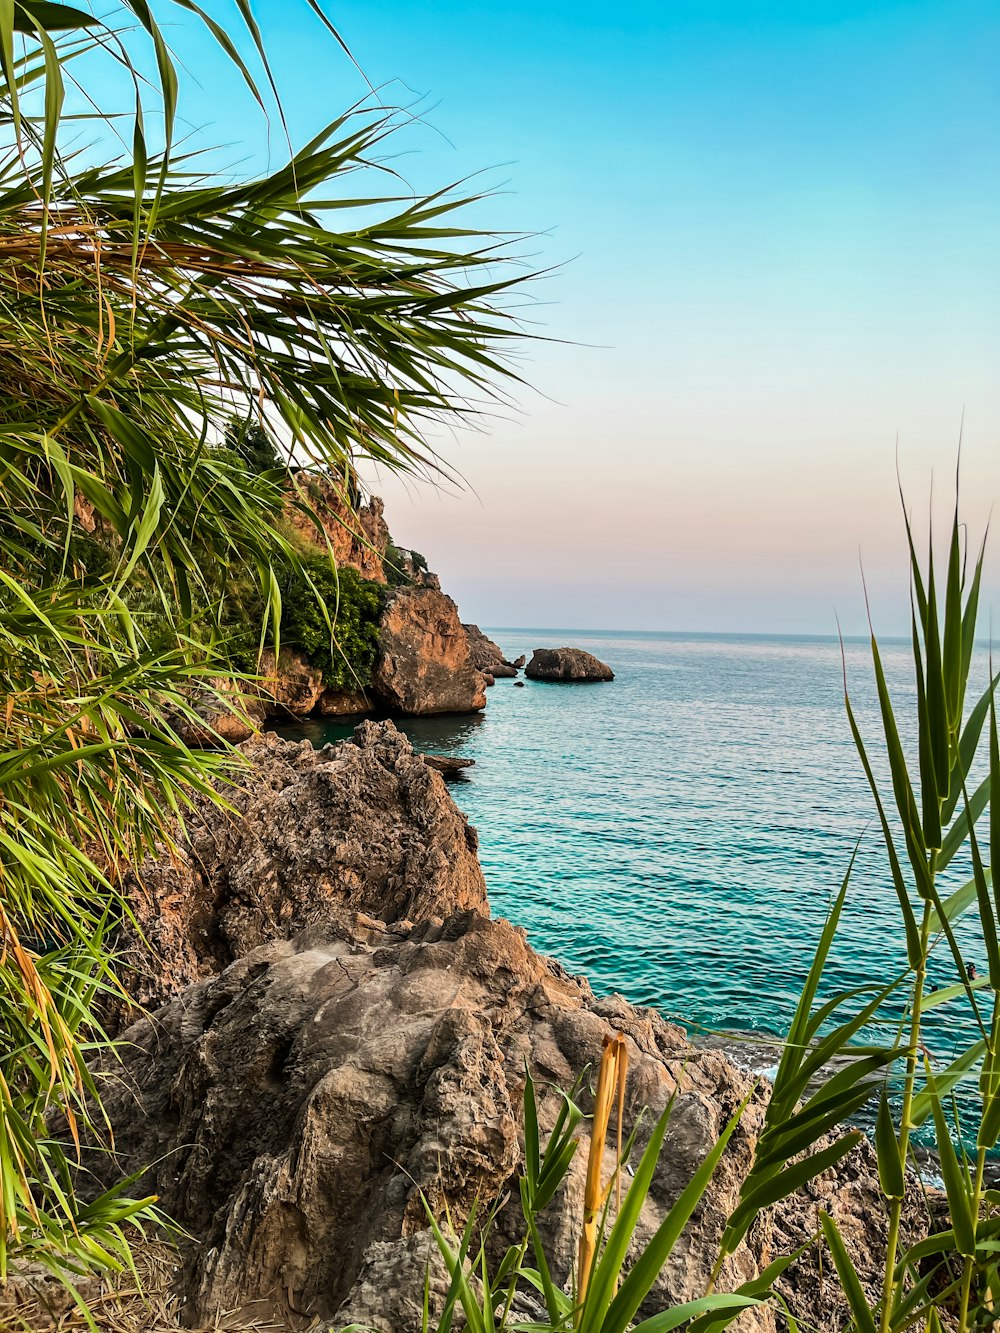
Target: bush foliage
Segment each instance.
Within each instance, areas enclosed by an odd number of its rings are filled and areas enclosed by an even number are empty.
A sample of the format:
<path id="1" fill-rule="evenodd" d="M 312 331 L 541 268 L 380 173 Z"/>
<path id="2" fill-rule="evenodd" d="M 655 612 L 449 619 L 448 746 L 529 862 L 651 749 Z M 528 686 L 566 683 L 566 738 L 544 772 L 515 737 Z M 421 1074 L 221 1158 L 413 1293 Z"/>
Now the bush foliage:
<path id="1" fill-rule="evenodd" d="M 324 682 L 328 687 L 347 690 L 366 687 L 370 683 L 378 647 L 378 624 L 384 597 L 382 586 L 362 578 L 356 570 L 346 567 L 336 570 L 324 559 L 318 558 L 307 562 L 308 583 L 295 568 L 287 567 L 281 586 L 281 644 L 302 650 L 312 665 L 322 670 Z M 332 624 L 332 630 L 317 599 L 317 592 L 326 605 Z"/>

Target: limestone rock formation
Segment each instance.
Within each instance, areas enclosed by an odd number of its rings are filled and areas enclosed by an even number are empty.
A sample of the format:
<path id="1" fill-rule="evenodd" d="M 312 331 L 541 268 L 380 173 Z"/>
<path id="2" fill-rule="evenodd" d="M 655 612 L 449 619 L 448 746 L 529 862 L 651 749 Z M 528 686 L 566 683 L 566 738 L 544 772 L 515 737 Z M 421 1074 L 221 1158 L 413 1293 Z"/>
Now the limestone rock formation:
<path id="1" fill-rule="evenodd" d="M 286 937 L 312 922 L 333 920 L 358 911 L 388 922 L 439 915 L 470 908 L 488 911 L 476 833 L 449 797 L 441 776 L 429 767 L 391 723 L 360 723 L 352 740 L 317 751 L 307 742 L 291 744 L 268 732 L 249 741 L 241 751 L 248 762 L 226 794 L 235 815 L 203 801 L 186 818 L 187 836 L 175 855 L 147 861 L 131 874 L 126 887 L 145 945 L 127 927 L 118 943 L 135 1000 L 151 1008 L 262 944 Z"/>
<path id="2" fill-rule="evenodd" d="M 506 659 L 501 648 L 480 630 L 477 624 L 463 624 L 468 635 L 473 664 L 479 670 L 495 678 L 502 677 L 511 678 L 517 676 L 517 666 Z"/>
<path id="3" fill-rule="evenodd" d="M 354 568 L 366 579 L 381 583 L 386 582 L 383 560 L 389 540 L 389 532 L 383 516 L 384 508 L 382 499 L 373 496 L 365 503 L 359 503 L 357 496 L 352 496 L 345 480 L 301 471 L 293 475 L 290 485 L 290 497 L 285 509 L 285 517 L 298 533 L 319 550 L 325 552 L 329 542 L 338 565 Z M 314 521 L 296 505 L 295 500 L 311 507 L 321 520 L 323 532 L 319 532 Z"/>
<path id="4" fill-rule="evenodd" d="M 468 636 L 460 621 L 454 600 L 430 587 L 399 588 L 387 601 L 380 623 L 380 645 L 371 690 L 389 711 L 406 715 L 473 712 L 484 708 L 486 701 L 484 681 L 473 662 Z"/>
<path id="5" fill-rule="evenodd" d="M 386 1333 L 419 1333 L 423 1270 L 430 1252 L 421 1191 L 435 1211 L 461 1224 L 472 1205 L 511 1190 L 514 1198 L 525 1060 L 539 1084 L 543 1130 L 551 1125 L 559 1101 L 548 1085 L 570 1087 L 581 1070 L 598 1062 L 605 1033 L 622 1032 L 630 1044 L 627 1122 L 640 1121 L 639 1148 L 673 1091 L 678 1091 L 666 1143 L 637 1232 L 639 1245 L 647 1241 L 749 1089 L 748 1081 L 719 1050 L 694 1050 L 679 1029 L 617 997 L 596 1001 L 586 984 L 532 951 L 519 929 L 474 911 L 439 920 L 383 925 L 361 914 L 312 926 L 289 941 L 262 945 L 126 1033 L 121 1077 L 106 1095 L 121 1163 L 127 1171 L 155 1162 L 143 1183 L 195 1238 L 184 1271 L 189 1323 L 249 1304 L 255 1316 L 303 1312 L 339 1328 L 356 1321 Z M 834 1207 L 864 1281 L 875 1279 L 875 1254 L 885 1221 L 873 1153 L 865 1144 L 847 1163 L 759 1220 L 720 1275 L 720 1289 L 746 1280 L 816 1231 L 818 1207 Z M 702 1293 L 725 1218 L 734 1204 L 760 1128 L 767 1092 L 756 1092 L 703 1200 L 660 1276 L 643 1314 Z M 579 1151 L 563 1191 L 544 1215 L 544 1232 L 557 1281 L 568 1279 L 578 1239 L 586 1153 Z M 838 1328 L 835 1291 L 811 1253 L 783 1281 L 804 1327 Z M 762 1309 L 744 1317 L 739 1333 L 776 1333 L 774 1314 Z M 499 1254 L 516 1233 L 509 1204 L 494 1236 Z"/>
<path id="6" fill-rule="evenodd" d="M 525 670 L 525 674 L 530 678 L 540 680 L 585 682 L 592 681 L 610 681 L 614 679 L 614 673 L 611 668 L 590 653 L 577 648 L 562 647 L 558 648 L 540 648 L 535 650 Z"/>
<path id="7" fill-rule="evenodd" d="M 181 1278 L 190 1325 L 242 1306 L 255 1317 L 304 1315 L 330 1329 L 355 1322 L 385 1333 L 419 1333 L 424 1274 L 429 1270 L 432 1308 L 446 1286 L 429 1240 L 421 1192 L 436 1212 L 461 1224 L 475 1200 L 515 1199 L 525 1063 L 537 1079 L 543 1132 L 552 1125 L 560 1088 L 597 1063 L 607 1033 L 624 1033 L 631 1052 L 626 1115 L 642 1147 L 658 1112 L 677 1093 L 667 1139 L 637 1231 L 639 1245 L 647 1241 L 747 1092 L 750 1082 L 719 1050 L 693 1048 L 681 1030 L 615 996 L 597 1000 L 585 982 L 532 951 L 521 930 L 489 916 L 474 832 L 452 803 L 440 778 L 389 723 L 364 722 L 351 741 L 319 751 L 265 734 L 244 747 L 251 766 L 231 792 L 235 815 L 200 807 L 188 821 L 189 839 L 179 856 L 145 864 L 130 891 L 154 954 L 146 999 L 175 998 L 128 1030 L 104 1086 L 118 1158 L 101 1153 L 90 1165 L 108 1180 L 152 1164 L 142 1181 L 191 1235 Z M 873 1151 L 865 1142 L 846 1161 L 760 1218 L 720 1273 L 719 1290 L 745 1281 L 816 1234 L 820 1207 L 836 1215 L 864 1285 L 873 1289 L 887 1223 Z M 734 1204 L 762 1124 L 767 1091 L 757 1087 L 704 1197 L 641 1313 L 702 1294 L 724 1220 Z M 826 1257 L 811 1248 L 780 1281 L 803 1328 L 838 1329 L 846 1318 Z M 585 1144 L 542 1223 L 555 1278 L 565 1282 L 574 1261 L 585 1171 Z M 738 1333 L 778 1333 L 773 1311 L 761 1308 L 742 1317 Z M 906 1243 L 918 1238 L 927 1222 L 916 1190 L 904 1223 Z M 498 1254 L 515 1235 L 513 1202 L 499 1214 L 495 1239 Z"/>
<path id="8" fill-rule="evenodd" d="M 123 1167 L 157 1162 L 143 1186 L 157 1189 L 164 1208 L 198 1239 L 185 1274 L 191 1322 L 254 1300 L 348 1323 L 371 1272 L 395 1269 L 426 1225 L 420 1190 L 438 1213 L 464 1218 L 475 1200 L 496 1197 L 516 1171 L 524 1059 L 539 1078 L 569 1087 L 581 1069 L 597 1061 L 609 1027 L 629 1035 L 633 1066 L 629 1084 L 629 1121 L 647 1106 L 655 1116 L 680 1085 L 674 1124 L 641 1233 L 647 1237 L 747 1091 L 743 1077 L 718 1051 L 694 1052 L 680 1030 L 619 1001 L 595 1002 L 587 986 L 536 954 L 511 924 L 464 912 L 442 923 L 376 928 L 370 920 L 312 927 L 289 942 L 263 945 L 125 1034 L 123 1080 L 106 1099 Z M 658 1282 L 657 1303 L 692 1296 L 705 1281 L 711 1247 L 747 1167 L 762 1107 L 757 1099 L 728 1151 L 711 1197 Z M 549 1241 L 559 1280 L 567 1278 L 576 1240 L 585 1158 L 579 1153 L 564 1199 L 550 1212 Z M 418 1333 L 419 1322 L 388 1301 L 386 1284 L 378 1308 L 365 1296 L 368 1320 L 391 1333 Z M 723 1275 L 734 1282 L 754 1272 L 759 1256 L 745 1247 Z M 555 1115 L 556 1098 L 542 1102 L 546 1122 Z"/>

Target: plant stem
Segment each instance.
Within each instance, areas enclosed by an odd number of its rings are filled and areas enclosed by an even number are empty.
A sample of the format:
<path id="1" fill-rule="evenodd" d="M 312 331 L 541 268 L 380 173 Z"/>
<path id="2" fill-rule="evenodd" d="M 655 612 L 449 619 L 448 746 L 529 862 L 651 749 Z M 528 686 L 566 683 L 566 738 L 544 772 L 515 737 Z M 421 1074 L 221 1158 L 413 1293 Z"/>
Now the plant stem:
<path id="1" fill-rule="evenodd" d="M 968 1326 L 968 1313 L 975 1262 L 974 1256 L 967 1256 L 963 1268 L 958 1333 L 966 1333 Z M 986 1156 L 986 1147 L 980 1144 L 977 1149 L 976 1166 L 972 1202 L 972 1215 L 974 1224 L 978 1225 L 982 1202 L 983 1184 Z M 994 997 L 990 1039 L 990 1055 L 996 1050 L 1000 1034 L 1000 998 Z M 994 1095 L 991 1078 L 984 1101 L 983 1114 L 985 1116 Z"/>
<path id="2" fill-rule="evenodd" d="M 927 966 L 930 920 L 930 903 L 925 901 L 921 929 L 921 942 L 920 957 L 914 980 L 910 1033 L 906 1063 L 899 1141 L 900 1156 L 905 1173 L 911 1127 L 910 1120 L 916 1080 L 917 1058 L 919 1052 L 923 996 Z M 880 1333 L 889 1333 L 895 1286 L 894 1275 L 899 1238 L 903 1197 L 891 1199 L 880 1322 Z M 930 874 L 933 882 L 938 854 L 935 850 L 930 856 Z"/>
<path id="3" fill-rule="evenodd" d="M 966 1256 L 963 1269 L 959 1313 L 958 1333 L 966 1333 L 968 1326 L 968 1313 L 975 1260 L 973 1256 Z M 986 1153 L 985 1148 L 980 1147 L 977 1152 L 972 1208 L 974 1222 L 978 1221 L 980 1206 Z"/>

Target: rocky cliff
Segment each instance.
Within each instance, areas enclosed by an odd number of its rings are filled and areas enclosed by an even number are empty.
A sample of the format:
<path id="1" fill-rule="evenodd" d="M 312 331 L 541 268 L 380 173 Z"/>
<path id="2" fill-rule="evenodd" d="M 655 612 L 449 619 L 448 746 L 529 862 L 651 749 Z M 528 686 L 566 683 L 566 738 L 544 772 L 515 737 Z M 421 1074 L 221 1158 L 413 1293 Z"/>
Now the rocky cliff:
<path id="1" fill-rule="evenodd" d="M 474 664 L 469 638 L 453 599 L 430 587 L 400 588 L 387 602 L 379 626 L 379 654 L 372 683 L 372 692 L 389 711 L 405 715 L 418 715 L 476 711 L 486 706 L 485 680 Z"/>
<path id="2" fill-rule="evenodd" d="M 253 738 L 242 747 L 246 764 L 236 785 L 226 789 L 229 810 L 201 799 L 187 816 L 182 854 L 144 862 L 131 874 L 127 889 L 138 929 L 125 928 L 117 943 L 131 993 L 140 1005 L 154 1009 L 197 980 L 218 971 L 260 945 L 286 938 L 313 922 L 354 921 L 354 914 L 370 915 L 387 924 L 472 909 L 488 912 L 485 881 L 477 858 L 477 834 L 452 801 L 440 776 L 429 768 L 391 724 L 362 723 L 351 742 L 317 751 L 307 742 L 291 744 L 270 733 Z"/>
<path id="3" fill-rule="evenodd" d="M 238 1306 L 255 1315 L 317 1318 L 322 1329 L 357 1322 L 388 1333 L 418 1333 L 425 1273 L 437 1298 L 442 1290 L 419 1193 L 460 1224 L 474 1201 L 515 1195 L 525 1065 L 543 1088 L 570 1086 L 584 1067 L 595 1065 L 608 1032 L 623 1033 L 630 1049 L 627 1120 L 640 1123 L 640 1141 L 672 1093 L 678 1093 L 667 1142 L 639 1228 L 640 1242 L 652 1232 L 750 1086 L 721 1052 L 692 1048 L 681 1030 L 617 997 L 596 999 L 585 982 L 533 952 L 520 930 L 489 917 L 473 832 L 453 805 L 440 777 L 420 762 L 391 724 L 365 724 L 349 742 L 317 752 L 270 738 L 247 747 L 251 767 L 233 795 L 234 814 L 199 811 L 180 856 L 146 864 L 131 889 L 149 934 L 148 997 L 176 997 L 125 1033 L 121 1068 L 109 1072 L 108 1101 L 120 1166 L 129 1171 L 152 1164 L 145 1179 L 192 1237 L 180 1276 L 189 1323 Z M 864 1282 L 872 1280 L 886 1220 L 872 1152 L 864 1144 L 835 1170 L 761 1217 L 722 1274 L 722 1285 L 739 1283 L 813 1235 L 821 1205 L 836 1212 Z M 747 1170 L 766 1101 L 766 1084 L 755 1092 L 703 1202 L 657 1282 L 647 1312 L 703 1292 L 721 1228 Z M 819 1255 L 811 1248 L 782 1281 L 804 1327 L 837 1328 L 836 1284 L 825 1283 Z M 578 1232 L 585 1155 L 581 1153 L 544 1226 L 558 1281 L 567 1279 Z M 773 1333 L 773 1311 L 745 1314 L 742 1333 Z M 541 1106 L 543 1126 L 551 1124 L 559 1098 L 549 1089 Z M 512 1216 L 502 1210 L 496 1239 L 502 1244 Z M 907 1219 L 908 1234 L 920 1233 L 920 1211 Z M 102 1155 L 94 1167 L 107 1176 L 111 1160 Z"/>
<path id="4" fill-rule="evenodd" d="M 319 551 L 326 551 L 328 542 L 338 566 L 354 568 L 366 579 L 384 584 L 386 577 L 383 561 L 390 539 L 381 498 L 373 496 L 363 501 L 353 494 L 345 481 L 305 472 L 292 473 L 288 484 L 289 500 L 285 510 L 286 519 L 304 541 Z M 304 512 L 300 505 L 307 506 L 320 519 L 321 531 L 310 513 Z"/>

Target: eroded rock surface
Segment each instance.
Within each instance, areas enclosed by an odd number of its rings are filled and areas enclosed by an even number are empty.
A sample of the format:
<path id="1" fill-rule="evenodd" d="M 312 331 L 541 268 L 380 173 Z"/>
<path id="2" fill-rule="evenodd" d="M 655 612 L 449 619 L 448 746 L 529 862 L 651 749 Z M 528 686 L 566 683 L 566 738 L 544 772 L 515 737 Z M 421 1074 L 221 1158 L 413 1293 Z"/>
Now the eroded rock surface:
<path id="1" fill-rule="evenodd" d="M 482 709 L 486 702 L 484 679 L 474 664 L 467 634 L 459 619 L 457 607 L 451 598 L 430 587 L 399 588 L 388 600 L 380 621 L 379 652 L 371 689 L 383 705 L 392 712 L 408 715 L 474 712 Z"/>
<path id="2" fill-rule="evenodd" d="M 613 1028 L 630 1037 L 629 1121 L 649 1107 L 644 1134 L 675 1088 L 681 1087 L 671 1129 L 639 1235 L 648 1238 L 744 1095 L 745 1080 L 720 1052 L 694 1052 L 680 1030 L 617 1000 L 596 1002 L 585 984 L 534 953 L 513 925 L 465 912 L 438 923 L 378 928 L 368 918 L 311 928 L 290 941 L 262 946 L 127 1032 L 122 1083 L 107 1097 L 123 1167 L 156 1162 L 147 1184 L 160 1194 L 163 1206 L 199 1239 L 186 1276 L 189 1319 L 197 1321 L 250 1301 L 271 1301 L 277 1313 L 290 1306 L 341 1324 L 362 1305 L 374 1328 L 418 1333 L 419 1289 L 410 1292 L 411 1312 L 387 1302 L 385 1282 L 379 1310 L 372 1303 L 373 1263 L 395 1270 L 426 1226 L 420 1190 L 438 1213 L 464 1219 L 474 1201 L 497 1197 L 517 1168 L 524 1062 L 541 1081 L 570 1087 L 581 1069 L 599 1060 L 604 1035 Z M 756 1100 L 732 1142 L 709 1199 L 662 1274 L 650 1309 L 694 1294 L 707 1278 L 713 1246 L 749 1161 L 763 1102 Z M 585 1159 L 579 1153 L 564 1197 L 548 1213 L 551 1253 L 560 1281 L 569 1274 L 577 1238 Z M 734 1283 L 755 1272 L 756 1254 L 744 1246 L 724 1273 Z M 547 1094 L 542 1119 L 551 1124 L 557 1100 Z"/>
<path id="3" fill-rule="evenodd" d="M 391 723 L 364 722 L 351 740 L 317 751 L 307 742 L 291 744 L 268 732 L 249 741 L 241 751 L 249 763 L 227 795 L 234 814 L 203 801 L 186 819 L 187 835 L 177 856 L 146 861 L 130 878 L 126 890 L 148 945 L 131 936 L 121 940 L 134 998 L 147 1008 L 156 1006 L 258 946 L 287 936 L 315 921 L 330 921 L 358 911 L 389 922 L 440 915 L 467 908 L 488 911 L 475 831 L 453 803 L 439 774 L 432 771 Z"/>
<path id="4" fill-rule="evenodd" d="M 285 509 L 285 517 L 301 536 L 323 553 L 331 546 L 338 567 L 352 567 L 366 579 L 380 583 L 387 582 L 383 562 L 389 540 L 389 531 L 383 516 L 385 507 L 381 498 L 374 496 L 363 502 L 344 479 L 300 471 L 293 476 L 290 485 L 291 498 Z M 296 498 L 311 508 L 321 521 L 323 532 L 319 531 L 313 519 L 293 502 Z"/>
<path id="5" fill-rule="evenodd" d="M 311 665 L 305 655 L 298 650 L 282 646 L 276 658 L 273 648 L 266 648 L 261 656 L 259 671 L 261 679 L 258 689 L 266 713 L 270 716 L 291 718 L 308 716 L 322 697 L 324 688 L 321 669 Z"/>
<path id="6" fill-rule="evenodd" d="M 320 695 L 315 711 L 322 716 L 356 716 L 371 712 L 371 702 L 367 694 L 362 690 L 340 690 L 328 688 Z"/>
<path id="7" fill-rule="evenodd" d="M 421 1195 L 460 1226 L 474 1202 L 516 1197 L 525 1063 L 537 1079 L 543 1132 L 551 1126 L 559 1103 L 553 1087 L 570 1088 L 582 1070 L 596 1067 L 607 1033 L 624 1033 L 631 1051 L 625 1121 L 640 1121 L 638 1150 L 673 1092 L 677 1094 L 665 1145 L 636 1234 L 639 1246 L 648 1240 L 752 1086 L 720 1050 L 694 1049 L 680 1029 L 618 997 L 595 999 L 586 983 L 531 950 L 521 930 L 489 917 L 474 835 L 435 774 L 391 725 L 368 722 L 346 743 L 317 752 L 267 735 L 247 745 L 253 767 L 234 797 L 235 817 L 202 810 L 190 821 L 190 844 L 180 859 L 144 866 L 145 921 L 156 955 L 154 993 L 175 998 L 125 1033 L 121 1066 L 110 1070 L 104 1099 L 116 1134 L 117 1164 L 103 1154 L 92 1165 L 109 1180 L 153 1163 L 143 1181 L 192 1236 L 182 1276 L 188 1323 L 212 1321 L 218 1310 L 249 1309 L 255 1317 L 303 1314 L 328 1329 L 356 1322 L 386 1333 L 419 1333 L 424 1275 L 430 1262 L 432 1309 L 446 1286 L 429 1241 Z M 736 1286 L 816 1234 L 820 1207 L 835 1214 L 865 1287 L 876 1290 L 887 1216 L 871 1147 L 864 1142 L 843 1163 L 760 1218 L 720 1274 L 719 1289 Z M 763 1082 L 754 1092 L 705 1196 L 643 1307 L 645 1315 L 703 1293 L 725 1220 L 735 1203 L 763 1121 L 767 1092 Z M 847 1318 L 827 1259 L 813 1247 L 780 1282 L 802 1327 L 837 1330 Z M 568 1279 L 578 1241 L 586 1157 L 586 1124 L 568 1181 L 545 1214 L 544 1231 L 556 1280 Z M 744 1314 L 739 1333 L 780 1333 L 772 1310 Z M 518 1234 L 512 1202 L 498 1216 L 497 1253 Z M 905 1219 L 905 1242 L 918 1238 L 927 1221 L 913 1201 Z"/>
<path id="8" fill-rule="evenodd" d="M 535 650 L 524 672 L 530 679 L 561 681 L 610 681 L 614 679 L 614 673 L 612 669 L 593 655 L 581 649 L 569 647 L 541 648 Z"/>

